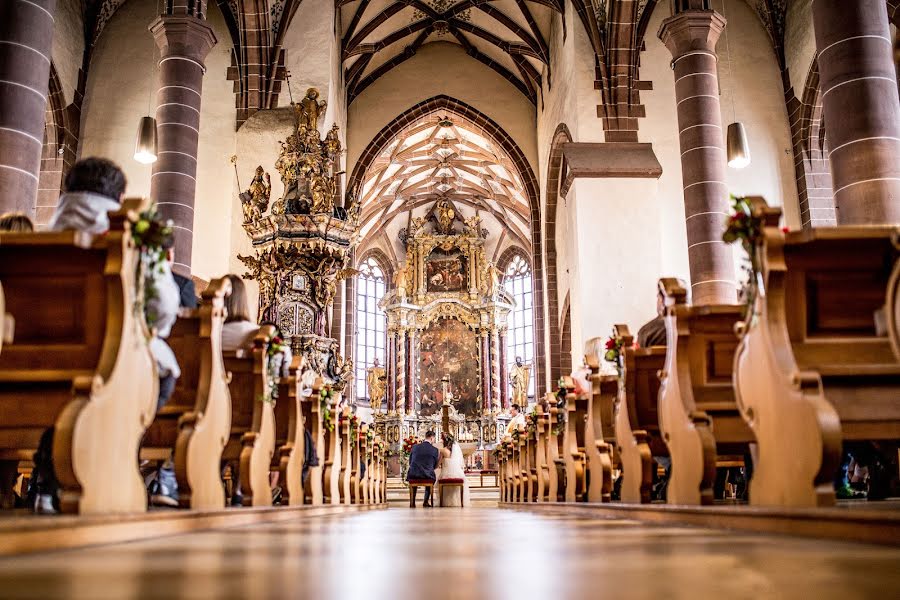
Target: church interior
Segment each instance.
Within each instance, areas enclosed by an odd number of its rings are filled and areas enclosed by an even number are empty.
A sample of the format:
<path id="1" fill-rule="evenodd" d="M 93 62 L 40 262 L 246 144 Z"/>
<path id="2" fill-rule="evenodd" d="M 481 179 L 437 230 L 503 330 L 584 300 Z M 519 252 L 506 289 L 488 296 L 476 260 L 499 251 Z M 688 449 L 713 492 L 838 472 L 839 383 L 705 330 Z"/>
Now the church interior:
<path id="1" fill-rule="evenodd" d="M 738 598 L 882 598 L 900 594 L 900 0 L 0 0 L 0 597 L 7 598 Z"/>

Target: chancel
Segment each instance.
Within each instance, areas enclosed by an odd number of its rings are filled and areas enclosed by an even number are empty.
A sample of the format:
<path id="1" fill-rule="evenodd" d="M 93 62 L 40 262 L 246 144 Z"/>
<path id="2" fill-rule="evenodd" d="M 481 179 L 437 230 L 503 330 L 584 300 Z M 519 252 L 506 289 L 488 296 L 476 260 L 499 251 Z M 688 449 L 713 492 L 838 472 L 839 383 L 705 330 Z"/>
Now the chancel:
<path id="1" fill-rule="evenodd" d="M 900 597 L 900 91 L 900 1 L 877 0 L 0 0 L 0 596 L 7 598 L 313 598 Z"/>

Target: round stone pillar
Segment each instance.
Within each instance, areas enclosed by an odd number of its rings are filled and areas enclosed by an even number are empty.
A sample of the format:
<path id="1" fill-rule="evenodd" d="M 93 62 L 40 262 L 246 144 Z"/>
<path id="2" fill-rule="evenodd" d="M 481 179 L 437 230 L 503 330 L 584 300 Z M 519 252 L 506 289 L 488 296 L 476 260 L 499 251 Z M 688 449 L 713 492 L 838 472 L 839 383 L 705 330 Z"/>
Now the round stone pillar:
<path id="1" fill-rule="evenodd" d="M 732 250 L 722 239 L 729 211 L 728 190 L 726 183 L 726 157 L 723 143 L 715 46 L 726 23 L 725 19 L 713 10 L 688 10 L 665 20 L 657 34 L 673 56 L 672 66 L 674 70 L 689 260 L 693 304 L 736 303 L 736 283 Z"/>
<path id="2" fill-rule="evenodd" d="M 829 149 L 837 221 L 839 225 L 900 223 L 900 102 L 887 9 L 884 0 L 815 0 L 812 5 L 821 89 Z"/>
<path id="3" fill-rule="evenodd" d="M 158 159 L 153 165 L 151 183 L 151 197 L 159 209 L 160 214 L 174 222 L 175 256 L 175 269 L 186 274 L 190 274 L 199 135 L 201 98 L 205 58 L 216 42 L 212 29 L 205 21 L 190 15 L 165 15 L 152 22 L 150 29 L 160 50 L 159 73 L 159 88 L 157 96 Z"/>
<path id="4" fill-rule="evenodd" d="M 48 96 L 52 43 L 56 0 L 1 0 L 0 5 L 0 214 L 8 212 L 21 212 L 34 219 L 39 179 Z"/>

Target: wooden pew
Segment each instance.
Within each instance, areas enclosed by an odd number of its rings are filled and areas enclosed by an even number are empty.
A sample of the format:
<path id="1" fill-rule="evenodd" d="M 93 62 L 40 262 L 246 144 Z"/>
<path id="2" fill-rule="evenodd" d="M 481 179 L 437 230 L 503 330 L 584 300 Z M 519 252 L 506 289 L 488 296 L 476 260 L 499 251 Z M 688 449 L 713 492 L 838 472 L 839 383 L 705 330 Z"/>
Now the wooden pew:
<path id="1" fill-rule="evenodd" d="M 324 442 L 325 438 L 322 408 L 321 391 L 324 384 L 321 378 L 316 378 L 312 386 L 312 394 L 307 398 L 301 399 L 301 408 L 303 412 L 304 425 L 308 428 L 312 440 L 315 446 L 318 459 L 318 465 L 309 467 L 306 479 L 303 484 L 304 488 L 304 503 L 315 505 L 324 505 L 323 471 L 324 451 Z"/>
<path id="2" fill-rule="evenodd" d="M 529 442 L 530 432 L 527 426 L 521 427 L 521 433 L 519 441 L 520 455 L 520 493 L 522 502 L 532 502 L 532 490 L 531 465 L 532 462 L 530 453 L 532 446 Z"/>
<path id="3" fill-rule="evenodd" d="M 316 374 L 310 370 L 304 357 L 294 356 L 288 371 L 290 375 L 279 382 L 279 396 L 275 406 L 276 446 L 275 460 L 278 464 L 272 464 L 278 471 L 282 489 L 282 504 L 298 506 L 306 503 L 302 471 L 306 453 L 304 429 L 307 424 L 307 416 L 304 412 L 311 403 L 303 399 L 302 392 L 305 386 L 307 390 Z"/>
<path id="4" fill-rule="evenodd" d="M 386 483 L 387 475 L 386 471 L 387 457 L 387 448 L 385 443 L 380 436 L 376 436 L 373 458 L 375 464 L 374 471 L 374 478 L 375 504 L 384 504 L 386 501 Z"/>
<path id="5" fill-rule="evenodd" d="M 12 315 L 5 311 L 5 299 L 2 284 L 0 284 L 0 353 L 5 342 L 7 344 L 12 343 L 14 335 L 14 329 L 15 321 Z"/>
<path id="6" fill-rule="evenodd" d="M 834 504 L 835 497 L 832 483 L 841 458 L 842 440 L 900 440 L 900 359 L 891 351 L 889 338 L 876 336 L 874 313 L 884 305 L 890 272 L 899 254 L 892 242 L 893 226 L 831 227 L 786 234 L 779 227 L 780 209 L 767 207 L 761 198 L 752 198 L 753 213 L 765 222 L 759 250 L 762 288 L 755 307 L 757 315 L 745 329 L 736 357 L 734 378 L 738 404 L 758 441 L 758 457 L 750 487 L 751 504 L 797 507 Z"/>
<path id="7" fill-rule="evenodd" d="M 324 427 L 324 458 L 322 471 L 323 499 L 324 504 L 339 505 L 341 501 L 339 479 L 341 467 L 341 438 L 339 424 L 339 414 L 336 414 L 336 407 L 340 405 L 340 398 L 339 394 L 333 394 L 328 401 L 331 412 L 330 426 Z"/>
<path id="8" fill-rule="evenodd" d="M 547 494 L 547 490 L 549 482 L 549 473 L 546 465 L 549 422 L 549 416 L 540 402 L 535 407 L 535 411 L 537 418 L 534 435 L 535 440 L 534 457 L 534 482 L 535 480 L 534 502 L 548 502 Z"/>
<path id="9" fill-rule="evenodd" d="M 141 437 L 154 416 L 158 391 L 156 366 L 147 343 L 148 333 L 141 310 L 135 307 L 135 271 L 139 255 L 131 240 L 129 220 L 136 220 L 141 202 L 126 200 L 121 211 L 110 214 L 110 230 L 106 235 L 94 237 L 76 232 L 0 233 L 0 276 L 5 290 L 5 308 L 17 321 L 15 342 L 4 345 L 0 361 L 0 459 L 2 463 L 4 500 L 11 500 L 10 484 L 14 483 L 18 461 L 30 461 L 43 431 L 55 424 L 53 456 L 63 512 L 87 514 L 141 512 L 146 511 L 146 491 L 136 463 Z"/>
<path id="10" fill-rule="evenodd" d="M 505 459 L 506 467 L 505 471 L 506 475 L 507 501 L 513 503 L 517 501 L 516 492 L 515 480 L 514 476 L 515 472 L 515 464 L 514 460 L 515 450 L 515 445 L 511 436 L 509 436 L 504 448 Z"/>
<path id="11" fill-rule="evenodd" d="M 507 502 L 505 475 L 506 466 L 505 459 L 505 451 L 501 441 L 496 447 L 494 451 L 497 461 L 497 483 L 499 490 L 500 500 L 501 504 Z"/>
<path id="12" fill-rule="evenodd" d="M 735 328 L 743 314 L 743 305 L 719 305 L 691 306 L 687 304 L 687 290 L 679 280 L 667 278 L 659 280 L 659 290 L 664 299 L 667 339 L 665 366 L 660 373 L 659 410 L 660 429 L 668 447 L 672 465 L 667 491 L 667 503 L 684 505 L 712 504 L 717 460 L 740 464 L 748 451 L 748 444 L 754 441 L 753 434 L 743 419 L 735 402 L 732 380 L 734 357 L 738 342 Z"/>
<path id="13" fill-rule="evenodd" d="M 365 466 L 365 470 L 361 475 L 359 479 L 359 485 L 360 503 L 367 505 L 374 504 L 374 499 L 371 493 L 371 480 L 372 440 L 369 436 L 369 424 L 363 424 L 360 428 L 360 449 L 362 462 Z"/>
<path id="14" fill-rule="evenodd" d="M 565 413 L 558 407 L 556 394 L 548 392 L 545 398 L 549 407 L 547 450 L 547 457 L 546 461 L 549 481 L 547 493 L 549 502 L 559 502 L 565 497 L 565 470 L 561 466 L 561 447 L 563 437 L 560 430 L 562 421 L 565 417 Z"/>
<path id="15" fill-rule="evenodd" d="M 567 414 L 563 444 L 564 451 L 561 456 L 565 466 L 567 486 L 566 484 L 565 502 L 586 502 L 587 484 L 587 471 L 585 445 L 585 430 L 588 398 L 569 391 L 566 395 L 566 408 Z"/>
<path id="16" fill-rule="evenodd" d="M 222 455 L 222 460 L 231 463 L 238 462 L 240 480 L 244 506 L 272 506 L 272 496 L 269 481 L 270 466 L 275 449 L 275 426 L 274 403 L 270 401 L 269 383 L 266 371 L 268 346 L 274 333 L 274 326 L 262 326 L 255 339 L 251 350 L 240 349 L 234 352 L 223 352 L 225 367 L 230 374 L 229 388 L 232 404 L 232 419 L 230 436 Z"/>
<path id="17" fill-rule="evenodd" d="M 224 300 L 231 292 L 231 284 L 226 278 L 212 280 L 202 294 L 203 301 L 198 309 L 182 311 L 172 329 L 167 342 L 175 354 L 182 372 L 171 398 L 159 412 L 145 434 L 140 453 L 141 458 L 160 461 L 173 457 L 175 474 L 178 482 L 179 505 L 186 508 L 205 509 L 224 508 L 225 500 L 219 465 L 231 425 L 231 403 L 221 346 L 222 327 L 225 319 Z"/>
<path id="18" fill-rule="evenodd" d="M 900 258 L 895 263 L 893 272 L 888 285 L 886 304 L 885 311 L 888 328 L 888 332 L 894 354 L 900 359 Z M 900 249 L 900 227 L 895 232 L 893 238 L 893 243 L 896 248 Z"/>
<path id="19" fill-rule="evenodd" d="M 666 347 L 633 348 L 633 339 L 626 325 L 615 325 L 614 336 L 621 344 L 621 379 L 615 421 L 617 454 L 620 458 L 623 474 L 621 501 L 628 503 L 650 503 L 653 471 L 656 467 L 652 456 L 667 455 L 668 451 L 660 436 L 658 413 L 659 371 L 664 366 Z"/>
<path id="20" fill-rule="evenodd" d="M 610 502 L 613 486 L 612 475 L 615 438 L 614 420 L 615 416 L 615 407 L 618 391 L 618 376 L 600 373 L 600 356 L 597 345 L 599 338 L 594 338 L 586 344 L 589 349 L 585 357 L 586 362 L 591 371 L 591 393 L 589 397 L 585 427 L 585 449 L 588 473 L 587 502 Z"/>

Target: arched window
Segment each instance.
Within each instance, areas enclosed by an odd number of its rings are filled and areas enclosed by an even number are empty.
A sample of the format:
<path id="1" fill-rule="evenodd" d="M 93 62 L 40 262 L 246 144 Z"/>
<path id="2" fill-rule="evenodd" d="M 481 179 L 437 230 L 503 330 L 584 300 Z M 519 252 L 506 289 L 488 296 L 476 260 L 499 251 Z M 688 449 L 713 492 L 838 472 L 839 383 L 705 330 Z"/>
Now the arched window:
<path id="1" fill-rule="evenodd" d="M 371 256 L 358 267 L 360 272 L 357 278 L 355 362 L 356 368 L 356 400 L 369 399 L 366 384 L 366 370 L 373 365 L 376 357 L 382 366 L 385 366 L 386 326 L 386 316 L 378 305 L 385 293 L 386 282 L 383 270 Z"/>
<path id="2" fill-rule="evenodd" d="M 507 356 L 510 363 L 517 357 L 521 357 L 525 362 L 534 362 L 534 330 L 532 280 L 532 274 L 529 264 L 521 255 L 515 255 L 508 264 L 504 276 L 504 288 L 515 299 L 516 305 L 509 315 L 508 322 L 507 345 Z M 533 368 L 529 383 L 528 396 L 533 399 L 535 392 L 535 374 Z"/>

